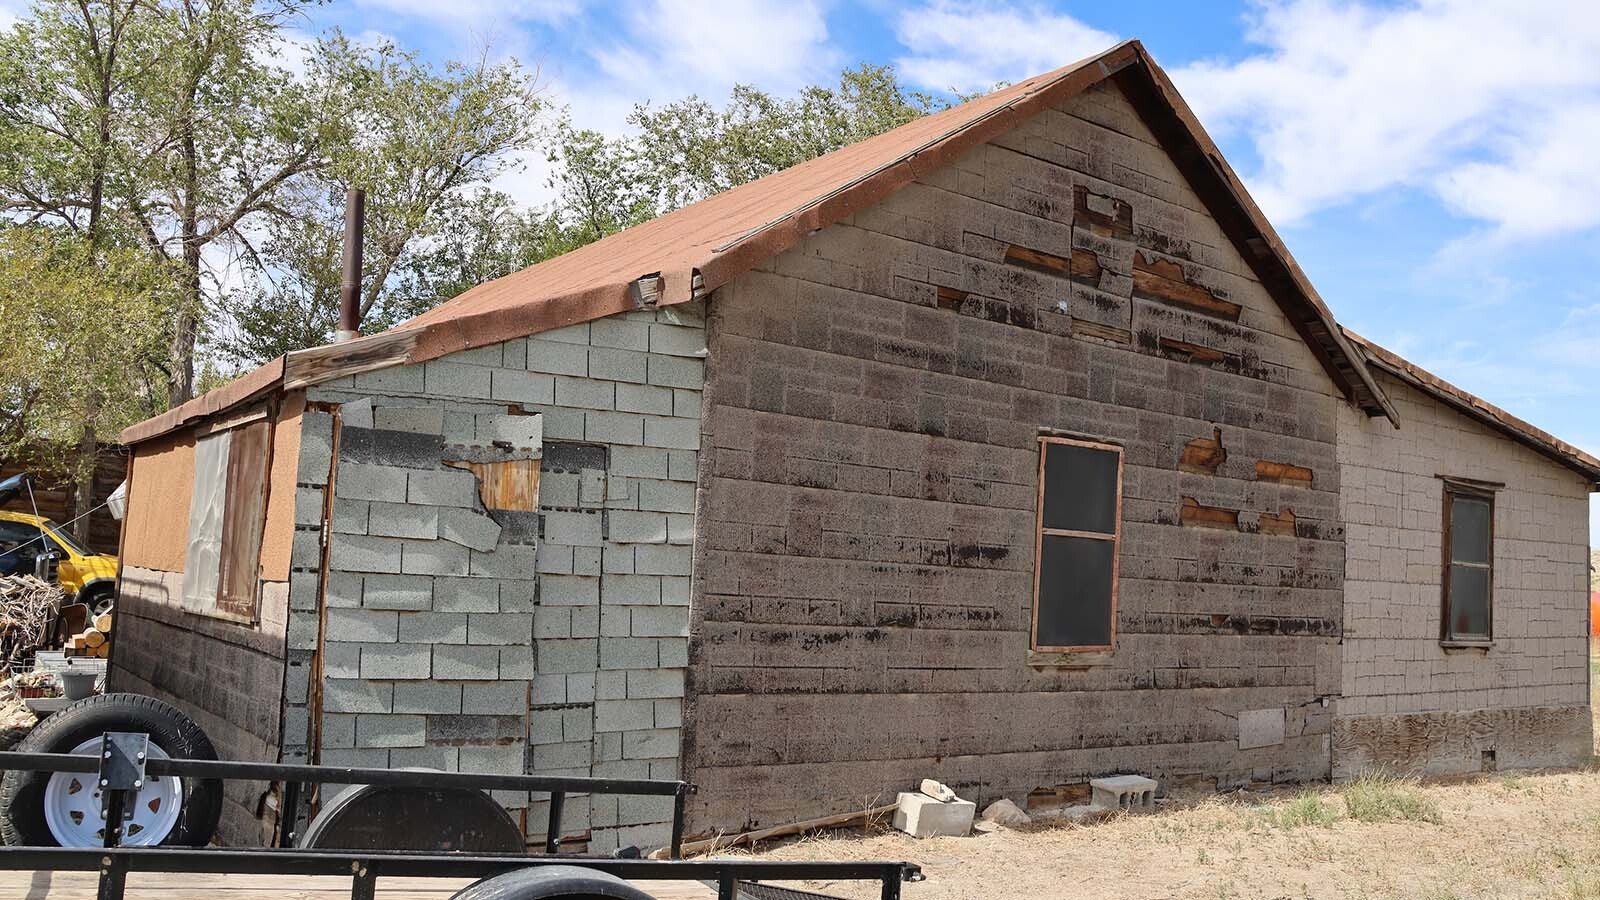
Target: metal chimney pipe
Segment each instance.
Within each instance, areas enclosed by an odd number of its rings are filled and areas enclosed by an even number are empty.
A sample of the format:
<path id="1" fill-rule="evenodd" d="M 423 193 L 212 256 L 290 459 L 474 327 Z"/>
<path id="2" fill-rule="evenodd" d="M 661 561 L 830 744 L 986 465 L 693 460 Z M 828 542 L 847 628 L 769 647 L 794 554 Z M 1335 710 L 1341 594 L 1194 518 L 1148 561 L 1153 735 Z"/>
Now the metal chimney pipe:
<path id="1" fill-rule="evenodd" d="M 336 342 L 347 341 L 359 336 L 360 318 L 362 255 L 365 191 L 354 187 L 347 189 L 346 199 L 342 270 L 340 289 L 339 323 L 335 338 Z"/>

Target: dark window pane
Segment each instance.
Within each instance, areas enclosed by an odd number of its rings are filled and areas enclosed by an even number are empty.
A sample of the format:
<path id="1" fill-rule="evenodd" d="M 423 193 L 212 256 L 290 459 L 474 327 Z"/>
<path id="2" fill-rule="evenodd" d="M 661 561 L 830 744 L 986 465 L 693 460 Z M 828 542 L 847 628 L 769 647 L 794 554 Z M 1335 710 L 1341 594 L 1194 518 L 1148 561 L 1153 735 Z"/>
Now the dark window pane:
<path id="1" fill-rule="evenodd" d="M 1042 523 L 1044 528 L 1112 533 L 1116 531 L 1118 452 L 1066 444 L 1046 443 L 1045 448 L 1045 480 Z"/>
<path id="2" fill-rule="evenodd" d="M 1042 536 L 1036 647 L 1105 646 L 1111 643 L 1111 614 L 1114 546 L 1113 541 L 1049 535 Z"/>
<path id="3" fill-rule="evenodd" d="M 1450 617 L 1449 624 L 1450 636 L 1458 638 L 1486 638 L 1489 634 L 1489 603 L 1490 573 L 1488 569 L 1453 564 L 1450 568 L 1449 597 Z"/>
<path id="4" fill-rule="evenodd" d="M 1451 542 L 1451 561 L 1485 563 L 1489 562 L 1490 538 L 1490 503 L 1476 498 L 1457 496 L 1452 499 Z"/>

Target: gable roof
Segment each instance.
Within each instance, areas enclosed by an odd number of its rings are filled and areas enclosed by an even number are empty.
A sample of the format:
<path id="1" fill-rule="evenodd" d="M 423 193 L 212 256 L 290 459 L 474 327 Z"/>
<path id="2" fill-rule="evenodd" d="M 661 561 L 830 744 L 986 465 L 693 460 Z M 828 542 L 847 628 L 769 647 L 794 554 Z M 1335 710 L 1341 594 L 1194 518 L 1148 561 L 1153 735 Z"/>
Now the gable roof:
<path id="1" fill-rule="evenodd" d="M 1592 482 L 1600 483 L 1600 460 L 1473 394 L 1448 382 L 1393 352 L 1345 328 L 1345 335 L 1372 366 L 1518 442 L 1581 474 Z"/>
<path id="2" fill-rule="evenodd" d="M 385 366 L 416 362 L 651 305 L 671 305 L 701 297 L 816 231 L 866 207 L 1042 111 L 1109 79 L 1121 88 L 1345 396 L 1370 415 L 1397 418 L 1392 407 L 1289 252 L 1168 79 L 1138 41 L 1127 41 L 1093 56 L 716 195 L 526 269 L 477 286 L 419 316 L 380 334 L 291 353 L 262 368 L 275 369 L 278 388 L 290 389 Z M 261 371 L 122 432 L 124 443 L 141 441 L 271 389 Z"/>

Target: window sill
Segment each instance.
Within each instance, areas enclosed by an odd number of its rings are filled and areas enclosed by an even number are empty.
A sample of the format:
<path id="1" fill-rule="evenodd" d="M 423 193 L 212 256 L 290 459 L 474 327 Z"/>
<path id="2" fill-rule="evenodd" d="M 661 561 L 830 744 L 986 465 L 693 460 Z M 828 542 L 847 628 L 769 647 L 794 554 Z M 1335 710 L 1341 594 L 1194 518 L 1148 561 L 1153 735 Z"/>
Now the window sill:
<path id="1" fill-rule="evenodd" d="M 1494 645 L 1494 640 L 1440 640 L 1440 647 L 1447 652 L 1454 651 L 1474 650 L 1488 652 Z"/>
<path id="2" fill-rule="evenodd" d="M 1057 651 L 1043 651 L 1029 650 L 1026 659 L 1027 665 L 1033 668 L 1044 669 L 1086 669 L 1109 666 L 1113 663 L 1113 650 Z"/>

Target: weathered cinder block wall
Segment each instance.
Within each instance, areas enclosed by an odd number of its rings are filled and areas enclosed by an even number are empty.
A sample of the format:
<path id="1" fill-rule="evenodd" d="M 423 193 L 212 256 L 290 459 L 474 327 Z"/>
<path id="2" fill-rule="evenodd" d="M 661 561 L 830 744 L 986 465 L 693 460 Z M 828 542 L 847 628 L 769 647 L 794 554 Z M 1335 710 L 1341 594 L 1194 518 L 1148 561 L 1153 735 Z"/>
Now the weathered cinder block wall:
<path id="1" fill-rule="evenodd" d="M 1348 779 L 1371 767 L 1430 774 L 1577 764 L 1591 755 L 1587 596 L 1588 486 L 1583 477 L 1387 375 L 1379 381 L 1397 406 L 1400 429 L 1340 410 L 1339 453 L 1347 549 L 1342 687 L 1334 729 L 1334 776 Z M 1495 495 L 1492 649 L 1447 649 L 1440 646 L 1443 475 L 1504 483 Z"/>
<path id="2" fill-rule="evenodd" d="M 686 764 L 702 790 L 692 806 L 695 830 L 734 829 L 857 809 L 932 776 L 983 803 L 1119 771 L 1228 784 L 1327 777 L 1331 715 L 1323 700 L 1338 691 L 1344 545 L 1338 510 L 1334 386 L 1117 89 L 1102 85 L 819 234 L 713 294 L 696 568 Z M 1116 651 L 1078 670 L 1028 664 L 1039 429 L 1099 436 L 1127 447 Z"/>
<path id="3" fill-rule="evenodd" d="M 337 405 L 340 424 L 320 463 L 309 461 L 300 475 L 308 509 L 320 503 L 332 446 L 336 446 L 324 632 L 317 634 L 317 528 L 309 526 L 291 604 L 306 614 L 290 622 L 291 663 L 322 658 L 320 758 L 324 763 L 637 778 L 677 778 L 684 678 L 704 341 L 702 312 L 697 305 L 628 314 L 322 385 L 310 391 L 313 404 Z M 570 836 L 590 831 L 590 851 L 667 843 L 671 798 L 568 798 L 564 831 Z M 501 794 L 502 803 L 525 815 L 529 840 L 542 840 L 546 810 L 541 796 Z"/>

